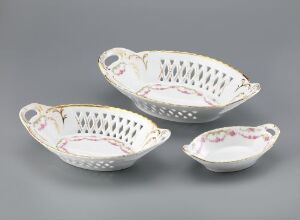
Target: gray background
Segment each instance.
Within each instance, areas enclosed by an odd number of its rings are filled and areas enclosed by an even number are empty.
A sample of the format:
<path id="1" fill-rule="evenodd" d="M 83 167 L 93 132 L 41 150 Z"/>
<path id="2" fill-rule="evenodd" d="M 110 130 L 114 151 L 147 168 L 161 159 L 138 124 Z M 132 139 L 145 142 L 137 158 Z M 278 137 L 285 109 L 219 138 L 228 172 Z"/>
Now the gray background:
<path id="1" fill-rule="evenodd" d="M 0 219 L 132 219 L 300 219 L 300 190 L 299 113 L 300 29 L 300 2 L 286 1 L 149 1 L 134 0 L 126 1 L 82 1 L 0 0 L 0 88 L 1 104 L 0 205 Z M 99 72 L 96 60 L 104 50 L 119 46 L 137 51 L 159 49 L 190 51 L 218 58 L 242 70 L 255 82 L 261 83 L 262 89 L 258 95 L 215 122 L 204 124 L 179 124 L 150 117 L 161 127 L 172 129 L 172 136 L 168 142 L 142 159 L 132 168 L 119 172 L 102 173 L 89 171 L 73 167 L 64 163 L 33 140 L 25 130 L 18 119 L 18 112 L 21 107 L 32 102 L 37 102 L 49 105 L 68 103 L 93 103 L 117 106 L 143 114 L 124 96 L 106 82 Z M 282 133 L 274 148 L 269 152 L 253 167 L 245 171 L 227 174 L 217 174 L 208 171 L 182 153 L 180 147 L 202 132 L 218 127 L 236 125 L 258 125 L 272 121 L 281 128 Z"/>

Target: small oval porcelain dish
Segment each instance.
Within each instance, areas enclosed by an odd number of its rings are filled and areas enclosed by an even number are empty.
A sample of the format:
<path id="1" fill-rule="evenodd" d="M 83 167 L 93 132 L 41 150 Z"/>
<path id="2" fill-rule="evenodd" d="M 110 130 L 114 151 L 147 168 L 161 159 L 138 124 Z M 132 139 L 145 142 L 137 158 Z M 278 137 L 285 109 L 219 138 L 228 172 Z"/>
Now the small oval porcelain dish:
<path id="1" fill-rule="evenodd" d="M 249 99 L 260 91 L 260 85 L 257 83 L 251 83 L 246 76 L 228 65 L 214 59 L 208 57 L 190 53 L 171 51 L 147 51 L 136 53 L 130 50 L 122 48 L 114 48 L 103 53 L 99 58 L 98 63 L 101 71 L 110 83 L 121 92 L 133 100 L 137 107 L 143 111 L 153 116 L 164 119 L 179 122 L 198 123 L 211 121 L 217 119 L 225 112 L 230 110 Z"/>
<path id="2" fill-rule="evenodd" d="M 197 137 L 188 145 L 183 146 L 183 151 L 189 156 L 201 163 L 209 170 L 216 172 L 230 172 L 245 169 L 253 165 L 257 160 L 259 158 L 271 148 L 280 134 L 279 128 L 273 124 L 267 124 L 255 127 L 240 127 L 242 126 L 220 128 L 206 132 Z"/>
<path id="3" fill-rule="evenodd" d="M 54 153 L 67 163 L 85 169 L 101 171 L 111 171 L 124 169 L 133 165 L 136 161 L 147 153 L 163 143 L 170 137 L 170 131 L 166 129 L 160 129 L 154 123 L 148 119 L 135 113 L 129 111 L 107 106 L 80 104 L 62 105 L 54 107 L 33 103 L 21 109 L 19 116 L 23 124 L 32 136 L 49 150 Z M 29 111 L 33 112 L 36 114 L 27 120 Z"/>

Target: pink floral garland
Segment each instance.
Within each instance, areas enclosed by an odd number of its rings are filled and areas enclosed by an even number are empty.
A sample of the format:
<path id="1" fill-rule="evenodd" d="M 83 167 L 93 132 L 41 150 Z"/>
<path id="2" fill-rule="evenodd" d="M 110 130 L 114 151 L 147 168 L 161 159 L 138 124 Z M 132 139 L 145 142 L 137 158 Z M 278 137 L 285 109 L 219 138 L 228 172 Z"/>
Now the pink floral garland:
<path id="1" fill-rule="evenodd" d="M 144 87 L 144 88 L 137 92 L 137 94 L 146 98 L 149 93 L 153 90 L 159 90 L 161 91 L 169 89 L 175 89 L 179 92 L 189 95 L 195 95 L 203 98 L 204 100 L 207 104 L 212 106 L 215 105 L 216 101 L 215 99 L 208 100 L 208 98 L 204 96 L 203 95 L 202 93 L 193 89 L 188 88 L 183 86 L 171 85 L 167 85 L 155 84 L 153 85 Z"/>
<path id="2" fill-rule="evenodd" d="M 44 130 L 48 125 L 48 121 L 50 120 L 53 121 L 56 128 L 58 129 L 58 125 L 55 119 L 52 117 L 44 115 L 41 115 L 33 124 L 33 126 L 39 125 L 38 126 L 36 129 L 39 131 L 40 131 Z"/>
<path id="3" fill-rule="evenodd" d="M 269 141 L 270 137 L 267 135 L 266 134 L 256 135 L 251 134 L 247 135 L 243 132 L 247 132 L 249 133 L 257 131 L 254 129 L 256 128 L 249 128 L 245 129 L 239 129 L 239 131 L 236 131 L 232 129 L 216 131 L 216 132 L 206 134 L 205 136 L 201 136 L 201 138 L 199 142 L 198 141 L 199 144 L 197 149 L 196 154 L 200 154 L 201 151 L 203 146 L 203 143 L 207 142 L 216 143 L 222 142 L 224 141 L 226 137 L 230 136 L 232 137 L 238 135 L 239 135 L 244 138 L 253 140 L 257 139 L 261 137 L 263 138 L 265 142 Z M 210 138 L 217 134 L 221 134 L 219 133 L 223 133 L 223 136 L 214 138 Z"/>
<path id="4" fill-rule="evenodd" d="M 119 64 L 112 69 L 114 70 L 112 70 L 114 74 L 119 76 L 123 74 L 126 70 L 125 67 L 126 66 L 125 63 L 121 63 Z"/>
<path id="5" fill-rule="evenodd" d="M 62 149 L 63 151 L 68 153 L 68 150 L 64 147 L 69 143 L 67 142 L 73 141 L 75 142 L 84 140 L 93 141 L 106 141 L 110 143 L 112 145 L 117 147 L 122 151 L 127 154 L 132 153 L 132 149 L 126 146 L 122 142 L 112 138 L 106 137 L 88 136 L 89 137 L 79 136 L 74 136 L 72 137 L 66 137 L 60 140 L 57 146 L 58 149 Z"/>

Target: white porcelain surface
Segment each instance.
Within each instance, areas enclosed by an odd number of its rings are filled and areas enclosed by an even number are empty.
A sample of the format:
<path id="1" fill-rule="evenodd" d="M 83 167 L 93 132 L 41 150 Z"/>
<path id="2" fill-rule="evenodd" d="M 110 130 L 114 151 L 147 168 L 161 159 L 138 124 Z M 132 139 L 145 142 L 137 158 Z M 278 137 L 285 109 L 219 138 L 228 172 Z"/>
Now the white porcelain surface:
<path id="1" fill-rule="evenodd" d="M 63 160 L 72 165 L 86 169 L 102 171 L 110 171 L 123 169 L 133 165 L 135 161 L 167 140 L 170 135 L 170 131 L 166 129 L 160 129 L 151 120 L 132 112 L 112 107 L 95 105 L 64 105 L 52 107 L 34 103 L 21 109 L 20 114 L 20 118 L 23 124 L 32 136 L 49 150 L 57 155 Z M 28 119 L 28 111 L 34 111 L 35 115 Z"/>
<path id="2" fill-rule="evenodd" d="M 182 52 L 170 51 L 147 51 L 136 53 L 127 49 L 121 48 L 114 48 L 103 53 L 100 57 L 98 63 L 101 71 L 110 83 L 121 92 L 133 100 L 137 107 L 150 115 L 168 120 L 180 122 L 198 123 L 210 121 L 217 119 L 224 113 L 232 109 L 252 97 L 260 91 L 260 85 L 257 83 L 250 83 L 246 76 L 228 65 L 214 59 L 200 55 Z M 114 62 L 108 62 L 115 57 Z"/>
<path id="3" fill-rule="evenodd" d="M 202 164 L 209 170 L 217 172 L 229 172 L 241 170 L 249 167 L 254 164 L 258 158 L 259 158 L 271 148 L 277 139 L 280 133 L 280 131 L 278 127 L 272 124 L 267 124 L 255 127 L 243 127 L 239 126 L 233 127 L 227 127 L 205 132 L 194 139 L 191 144 L 183 146 L 183 151 L 188 155 Z"/>

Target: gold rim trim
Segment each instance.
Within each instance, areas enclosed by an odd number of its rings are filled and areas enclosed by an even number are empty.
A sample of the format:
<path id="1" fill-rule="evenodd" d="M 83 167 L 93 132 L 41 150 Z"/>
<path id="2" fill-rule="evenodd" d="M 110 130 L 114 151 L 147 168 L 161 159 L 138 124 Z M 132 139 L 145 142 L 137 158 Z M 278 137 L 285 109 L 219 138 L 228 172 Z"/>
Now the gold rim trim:
<path id="1" fill-rule="evenodd" d="M 146 148 L 134 153 L 125 155 L 108 157 L 92 156 L 87 156 L 64 152 L 59 150 L 47 143 L 47 141 L 37 135 L 26 122 L 27 121 L 23 121 L 23 116 L 22 118 L 21 113 L 20 111 L 19 116 L 19 117 L 22 123 L 28 132 L 33 138 L 50 151 L 54 153 L 58 156 L 60 157 L 62 155 L 66 157 L 74 157 L 82 159 L 93 159 L 91 160 L 98 159 L 108 160 L 111 159 L 122 159 L 132 157 L 151 149 L 156 146 L 156 145 Z M 145 120 L 153 126 L 152 129 L 145 139 L 155 130 L 160 130 L 167 131 L 168 133 L 167 138 L 162 142 L 164 142 L 170 137 L 171 133 L 170 129 L 159 128 L 154 122 L 147 118 L 137 113 L 128 110 L 110 106 L 93 104 L 60 104 L 62 105 L 50 106 L 46 106 L 51 108 L 47 109 L 47 111 L 54 109 L 58 109 L 62 110 L 63 108 L 74 107 L 90 107 L 101 108 L 110 109 L 135 115 Z M 149 143 L 145 143 L 144 142 L 143 147 L 147 145 Z M 37 104 L 39 103 L 34 103 Z"/>
<path id="2" fill-rule="evenodd" d="M 260 84 L 258 83 L 251 83 L 248 76 L 247 76 L 242 72 L 238 70 L 230 65 L 223 62 L 214 58 L 213 58 L 199 54 L 188 52 L 177 51 L 167 50 L 152 50 L 137 52 L 131 51 L 136 54 L 143 53 L 155 52 L 172 53 L 182 54 L 195 56 L 208 59 L 215 62 L 219 62 L 221 64 L 234 70 L 238 73 L 242 75 L 246 80 L 246 84 L 243 85 L 248 85 L 257 84 L 258 89 L 248 96 L 244 96 L 237 100 L 233 102 L 227 103 L 223 105 L 203 106 L 191 105 L 187 105 L 175 104 L 167 102 L 159 101 L 154 99 L 148 98 L 146 98 L 137 94 L 136 93 L 129 90 L 123 86 L 123 87 L 118 84 L 115 80 L 111 80 L 114 78 L 112 77 L 108 77 L 108 72 L 104 66 L 103 64 L 104 60 L 101 59 L 102 55 L 106 53 L 109 49 L 100 55 L 98 59 L 98 64 L 100 71 L 107 81 L 116 88 L 122 91 L 124 91 L 130 95 L 133 96 L 137 99 L 141 99 L 147 102 L 151 101 L 150 102 L 158 104 L 162 104 L 166 106 L 179 107 L 194 108 L 209 109 L 214 108 L 214 109 L 226 107 L 248 99 L 252 97 L 256 94 L 261 90 Z M 112 48 L 112 49 L 109 50 L 117 49 L 123 49 L 127 50 L 129 49 L 121 48 Z"/>
<path id="3" fill-rule="evenodd" d="M 259 156 L 261 156 L 271 149 L 275 143 L 278 138 L 280 134 L 280 130 L 277 125 L 272 124 L 277 131 L 279 133 L 273 135 L 273 137 L 269 142 L 266 146 L 265 144 L 264 150 L 254 155 L 249 156 L 238 160 L 226 161 L 212 161 L 206 160 L 202 157 L 197 156 L 193 154 L 192 154 L 185 149 L 189 144 L 181 147 L 182 151 L 193 159 L 202 161 L 206 163 L 216 164 L 233 163 L 242 161 L 246 160 Z M 249 126 L 234 126 L 219 128 L 207 131 L 199 135 L 193 139 L 190 143 L 190 144 L 194 142 L 195 140 L 203 135 L 213 132 L 219 131 L 223 129 L 226 130 L 230 129 L 231 128 L 263 128 L 264 125 L 260 125 L 258 126 L 253 127 Z M 266 130 L 265 128 L 265 132 L 270 133 Z"/>

